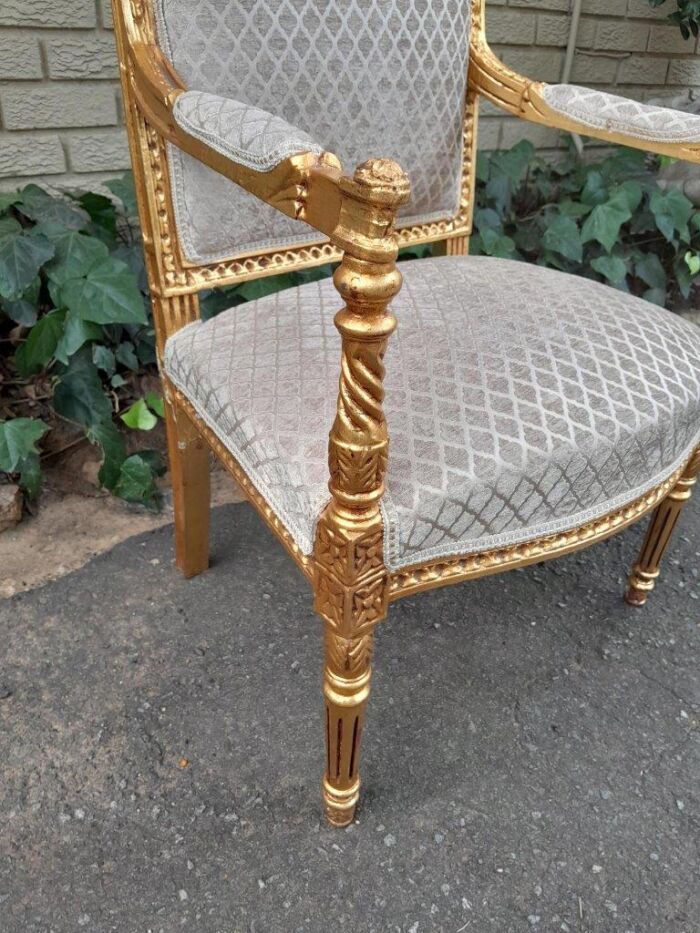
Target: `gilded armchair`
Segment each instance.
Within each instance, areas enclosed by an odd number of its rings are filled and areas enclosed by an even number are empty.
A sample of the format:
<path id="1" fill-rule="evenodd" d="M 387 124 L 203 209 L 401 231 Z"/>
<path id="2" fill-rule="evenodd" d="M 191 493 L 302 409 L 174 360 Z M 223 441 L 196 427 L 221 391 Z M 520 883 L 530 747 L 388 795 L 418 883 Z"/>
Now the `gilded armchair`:
<path id="1" fill-rule="evenodd" d="M 338 826 L 351 822 L 358 798 L 360 742 L 369 689 L 374 628 L 399 597 L 554 557 L 590 545 L 656 510 L 626 597 L 640 606 L 654 585 L 664 548 L 700 465 L 700 334 L 692 326 L 629 295 L 584 279 L 508 261 L 466 256 L 471 225 L 478 96 L 483 96 L 521 118 L 700 162 L 700 119 L 569 86 L 546 86 L 509 71 L 487 48 L 481 0 L 346 2 L 233 0 L 115 0 L 116 29 L 125 103 L 165 396 L 175 515 L 177 565 L 189 577 L 208 567 L 209 450 L 219 457 L 310 582 L 324 627 L 326 766 L 322 790 L 327 817 Z M 198 290 L 329 262 L 339 262 L 332 281 L 315 282 L 236 307 L 206 322 L 199 321 Z M 434 242 L 437 258 L 394 264 L 399 245 Z M 357 169 L 346 176 L 331 149 Z"/>

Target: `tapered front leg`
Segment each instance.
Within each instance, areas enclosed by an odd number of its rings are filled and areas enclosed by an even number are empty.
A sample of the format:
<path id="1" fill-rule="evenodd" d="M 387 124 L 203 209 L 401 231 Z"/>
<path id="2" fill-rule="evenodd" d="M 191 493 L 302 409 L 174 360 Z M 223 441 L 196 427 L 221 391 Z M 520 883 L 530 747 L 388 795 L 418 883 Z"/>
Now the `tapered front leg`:
<path id="1" fill-rule="evenodd" d="M 668 495 L 657 508 L 651 520 L 638 560 L 633 569 L 629 579 L 629 585 L 625 598 L 630 605 L 643 606 L 654 587 L 660 572 L 660 563 L 683 508 L 691 496 L 700 466 L 700 447 L 690 459 L 681 477 Z"/>
<path id="2" fill-rule="evenodd" d="M 323 794 L 326 816 L 332 825 L 343 827 L 352 821 L 359 797 L 360 783 L 359 770 L 361 741 L 366 705 L 370 690 L 371 660 L 373 637 L 372 632 L 355 639 L 338 636 L 331 626 L 325 625 L 325 656 L 323 689 L 326 707 L 326 769 L 323 781 Z"/>

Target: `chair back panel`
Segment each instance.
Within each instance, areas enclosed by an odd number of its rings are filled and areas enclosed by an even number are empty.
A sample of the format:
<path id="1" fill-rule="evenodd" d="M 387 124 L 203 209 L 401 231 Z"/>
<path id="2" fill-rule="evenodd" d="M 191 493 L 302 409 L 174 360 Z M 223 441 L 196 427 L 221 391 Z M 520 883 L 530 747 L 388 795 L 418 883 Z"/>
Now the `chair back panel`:
<path id="1" fill-rule="evenodd" d="M 393 157 L 410 174 L 413 197 L 401 215 L 402 227 L 455 217 L 459 210 L 462 180 L 464 102 L 468 59 L 470 0 L 275 0 L 153 0 L 158 42 L 188 88 L 220 94 L 265 109 L 305 131 L 341 159 L 347 171 L 371 156 Z M 288 219 L 172 145 L 168 148 L 175 218 L 183 253 L 190 263 L 208 264 L 234 256 L 318 241 L 318 234 L 303 224 Z"/>

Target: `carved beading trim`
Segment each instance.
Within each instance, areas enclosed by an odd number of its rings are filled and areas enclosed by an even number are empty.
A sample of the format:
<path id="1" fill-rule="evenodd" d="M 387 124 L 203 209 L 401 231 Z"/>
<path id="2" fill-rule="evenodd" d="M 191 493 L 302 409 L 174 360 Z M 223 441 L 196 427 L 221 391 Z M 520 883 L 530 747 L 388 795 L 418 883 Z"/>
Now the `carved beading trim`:
<path id="1" fill-rule="evenodd" d="M 674 472 L 667 480 L 622 508 L 613 511 L 602 517 L 567 531 L 511 546 L 433 562 L 428 562 L 393 572 L 390 581 L 390 600 L 438 587 L 525 566 L 532 563 L 547 560 L 587 547 L 616 533 L 641 518 L 656 506 L 675 485 L 686 468 L 682 467 Z"/>

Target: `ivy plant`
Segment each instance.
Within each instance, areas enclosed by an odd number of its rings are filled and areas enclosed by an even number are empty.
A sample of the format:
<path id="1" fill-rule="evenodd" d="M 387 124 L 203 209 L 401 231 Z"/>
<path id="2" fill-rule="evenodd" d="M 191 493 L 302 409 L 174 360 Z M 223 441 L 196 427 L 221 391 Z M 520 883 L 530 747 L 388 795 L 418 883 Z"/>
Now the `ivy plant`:
<path id="1" fill-rule="evenodd" d="M 687 39 L 692 35 L 697 38 L 699 32 L 700 14 L 700 0 L 675 0 L 677 9 L 672 12 L 668 15 L 668 19 L 679 27 L 683 37 Z M 652 8 L 657 8 L 664 4 L 667 0 L 649 0 L 649 3 Z"/>
<path id="2" fill-rule="evenodd" d="M 528 261 L 599 280 L 660 305 L 673 306 L 682 298 L 687 300 L 700 267 L 700 211 L 676 188 L 661 189 L 657 181 L 659 161 L 639 151 L 621 148 L 599 162 L 584 162 L 572 151 L 556 161 L 541 159 L 528 141 L 522 141 L 511 149 L 478 157 L 476 206 L 470 252 Z"/>
<path id="3" fill-rule="evenodd" d="M 0 430 L 0 470 L 17 476 L 29 499 L 37 496 L 42 482 L 37 443 L 58 417 L 82 427 L 88 439 L 102 449 L 103 461 L 99 476 L 101 483 L 123 497 L 153 505 L 158 501 L 155 478 L 163 469 L 155 456 L 145 451 L 128 457 L 125 437 L 115 422 L 115 415 L 130 404 L 141 373 L 155 362 L 153 329 L 150 321 L 141 248 L 137 232 L 128 220 L 134 206 L 133 192 L 127 177 L 111 185 L 124 206 L 121 210 L 106 196 L 90 193 L 77 196 L 54 196 L 32 183 L 18 193 L 0 195 L 0 380 L 9 388 L 4 392 Z M 35 409 L 37 397 L 47 400 L 40 418 L 26 416 L 29 402 Z M 148 410 L 162 415 L 162 407 L 152 402 Z"/>

